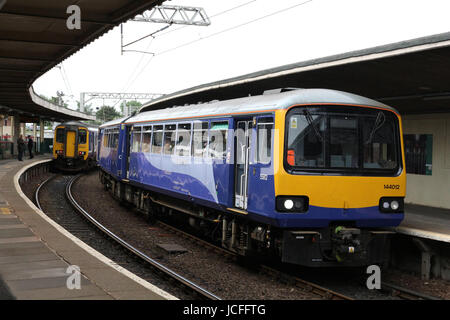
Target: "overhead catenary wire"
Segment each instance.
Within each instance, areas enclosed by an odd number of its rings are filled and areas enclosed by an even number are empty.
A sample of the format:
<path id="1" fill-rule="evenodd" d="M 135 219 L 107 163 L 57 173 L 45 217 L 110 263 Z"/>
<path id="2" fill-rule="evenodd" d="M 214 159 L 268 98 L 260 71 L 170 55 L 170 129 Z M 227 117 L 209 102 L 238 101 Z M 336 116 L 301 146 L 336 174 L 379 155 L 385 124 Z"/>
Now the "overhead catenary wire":
<path id="1" fill-rule="evenodd" d="M 161 52 L 155 53 L 134 79 L 132 83 L 133 84 L 145 70 L 151 61 L 156 57 L 192 44 L 224 33 L 231 31 L 250 24 L 276 15 L 293 9 L 300 6 L 307 4 L 314 0 L 308 0 L 297 4 L 277 11 L 249 21 L 239 24 L 217 32 L 200 38 L 192 41 L 173 48 L 168 49 Z M 164 35 L 163 33 L 159 36 Z"/>
<path id="2" fill-rule="evenodd" d="M 63 63 L 62 63 L 57 66 L 59 70 L 63 81 L 69 95 L 73 96 L 73 93 L 68 79 L 67 74 L 64 67 Z"/>
<path id="3" fill-rule="evenodd" d="M 224 14 L 235 10 L 248 5 L 254 2 L 259 1 L 257 0 L 252 0 L 247 2 L 231 8 L 225 10 L 211 16 L 210 15 L 210 19 L 211 19 Z M 188 25 L 183 25 L 185 26 L 181 26 L 175 29 L 169 30 L 159 35 L 159 37 L 161 37 L 173 32 L 178 31 L 187 27 L 192 27 Z"/>
<path id="4" fill-rule="evenodd" d="M 277 11 L 258 18 L 239 24 L 228 28 L 209 35 L 200 38 L 173 48 L 168 49 L 161 52 L 156 53 L 155 56 L 163 55 L 164 54 L 178 49 L 192 44 L 221 34 L 228 32 L 247 25 L 273 16 L 287 11 L 295 8 L 309 3 L 313 1 L 314 0 L 308 0 L 303 2 Z"/>
<path id="5" fill-rule="evenodd" d="M 153 59 L 155 55 L 152 55 L 152 56 L 138 74 L 133 78 L 133 77 L 133 75 L 136 71 L 142 62 L 145 56 L 143 53 L 139 62 L 136 66 L 126 83 L 124 87 L 127 92 L 129 89 L 139 77 L 146 69 L 150 63 Z M 248 5 L 254 2 L 259 1 L 257 0 L 251 0 L 234 7 L 225 10 L 211 16 L 210 18 L 213 18 L 238 9 Z M 176 29 L 170 30 L 160 34 L 157 36 L 159 37 L 166 35 L 175 31 L 178 31 L 187 27 L 188 27 L 187 24 L 186 26 L 182 26 Z M 156 38 L 156 36 L 152 36 L 152 41 Z M 146 50 L 144 51 L 147 51 L 151 43 L 151 42 L 150 42 Z M 129 84 L 131 77 L 133 79 L 132 82 L 130 83 Z M 117 105 L 118 102 L 113 106 Z M 158 31 L 162 31 L 161 29 Z"/>

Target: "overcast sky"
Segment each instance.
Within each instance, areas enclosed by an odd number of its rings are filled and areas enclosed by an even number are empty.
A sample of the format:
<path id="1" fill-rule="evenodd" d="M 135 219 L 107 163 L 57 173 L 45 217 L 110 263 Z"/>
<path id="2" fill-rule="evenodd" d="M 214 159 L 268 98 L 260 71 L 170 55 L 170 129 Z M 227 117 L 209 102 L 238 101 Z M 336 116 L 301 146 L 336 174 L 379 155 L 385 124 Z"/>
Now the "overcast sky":
<path id="1" fill-rule="evenodd" d="M 282 65 L 420 37 L 450 31 L 450 1 L 446 0 L 320 0 L 304 1 L 286 0 L 281 1 L 265 0 L 173 0 L 163 4 L 203 7 L 211 19 L 211 25 L 207 27 L 174 25 L 150 38 L 133 45 L 130 49 L 151 52 L 155 55 L 128 52 L 120 55 L 120 27 L 115 28 L 63 62 L 64 69 L 68 81 L 63 81 L 62 70 L 53 68 L 34 83 L 35 92 L 49 96 L 55 95 L 58 89 L 78 100 L 81 91 L 170 93 L 202 84 Z M 124 26 L 124 43 L 129 42 L 162 28 L 165 24 L 128 22 Z M 96 101 L 93 105 L 102 105 L 104 101 Z M 116 102 L 106 100 L 105 104 L 112 105 Z"/>

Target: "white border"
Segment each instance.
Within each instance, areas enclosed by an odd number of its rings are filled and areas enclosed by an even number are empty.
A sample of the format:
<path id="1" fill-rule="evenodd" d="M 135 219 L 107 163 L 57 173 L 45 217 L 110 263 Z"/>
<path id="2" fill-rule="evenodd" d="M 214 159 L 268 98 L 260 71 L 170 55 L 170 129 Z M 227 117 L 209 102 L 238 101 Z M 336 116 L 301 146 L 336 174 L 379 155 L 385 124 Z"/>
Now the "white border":
<path id="1" fill-rule="evenodd" d="M 32 209 L 42 218 L 58 230 L 58 231 L 87 252 L 105 264 L 149 290 L 167 300 L 179 300 L 178 298 L 157 287 L 132 273 L 117 264 L 73 235 L 51 219 L 43 212 L 37 208 L 34 204 L 22 191 L 20 187 L 19 180 L 20 176 L 28 169 L 39 164 L 51 161 L 52 160 L 43 160 L 41 161 L 32 163 L 19 170 L 14 177 L 14 185 L 17 192 L 28 205 Z"/>

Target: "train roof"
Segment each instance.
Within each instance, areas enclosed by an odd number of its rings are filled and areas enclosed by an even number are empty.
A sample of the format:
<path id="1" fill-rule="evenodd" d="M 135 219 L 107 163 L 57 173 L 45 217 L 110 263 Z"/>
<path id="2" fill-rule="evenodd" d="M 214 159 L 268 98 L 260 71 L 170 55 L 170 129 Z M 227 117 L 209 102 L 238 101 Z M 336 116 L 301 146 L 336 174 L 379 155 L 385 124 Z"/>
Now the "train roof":
<path id="1" fill-rule="evenodd" d="M 176 106 L 169 108 L 143 112 L 135 115 L 124 121 L 127 124 L 150 121 L 156 121 L 194 118 L 228 116 L 234 114 L 257 113 L 270 112 L 277 110 L 286 109 L 294 105 L 309 104 L 331 104 L 354 105 L 361 105 L 379 108 L 387 109 L 398 113 L 395 109 L 377 101 L 357 95 L 341 91 L 326 89 L 297 89 L 279 93 L 273 93 L 261 95 L 221 101 L 214 101 L 205 103 L 183 106 Z M 101 127 L 109 126 L 121 123 L 120 119 L 103 124 Z"/>
<path id="2" fill-rule="evenodd" d="M 116 126 L 120 124 L 130 117 L 123 117 L 121 118 L 116 119 L 106 122 L 99 126 L 101 128 L 113 126 Z"/>
<path id="3" fill-rule="evenodd" d="M 88 128 L 88 130 L 90 130 L 94 131 L 98 130 L 98 125 L 82 123 L 83 122 L 73 121 L 68 121 L 66 122 L 60 123 L 56 128 L 60 126 L 64 126 L 68 125 L 73 126 L 80 126 Z"/>

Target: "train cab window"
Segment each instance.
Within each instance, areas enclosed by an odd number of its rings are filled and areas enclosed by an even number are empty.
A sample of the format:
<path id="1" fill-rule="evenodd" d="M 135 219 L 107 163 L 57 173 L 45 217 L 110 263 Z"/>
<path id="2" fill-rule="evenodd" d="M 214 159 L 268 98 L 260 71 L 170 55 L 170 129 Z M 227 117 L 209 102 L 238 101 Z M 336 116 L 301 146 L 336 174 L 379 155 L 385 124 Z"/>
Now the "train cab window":
<path id="1" fill-rule="evenodd" d="M 133 127 L 132 130 L 132 145 L 131 152 L 139 152 L 139 149 L 141 141 L 141 127 Z"/>
<path id="2" fill-rule="evenodd" d="M 271 116 L 266 118 L 259 118 L 257 126 L 257 162 L 263 164 L 268 164 L 271 162 L 272 152 L 272 141 L 273 119 Z"/>
<path id="3" fill-rule="evenodd" d="M 144 128 L 143 126 L 142 139 L 142 143 L 141 152 L 145 153 L 149 153 L 151 145 L 150 146 L 151 141 L 152 131 L 152 127 L 150 126 L 145 126 Z"/>
<path id="4" fill-rule="evenodd" d="M 223 122 L 212 122 L 211 124 L 209 144 L 209 154 L 211 158 L 216 159 L 222 159 L 222 160 L 226 159 L 227 147 L 228 125 L 228 120 Z"/>
<path id="5" fill-rule="evenodd" d="M 193 125 L 192 149 L 192 155 L 196 158 L 203 158 L 207 156 L 208 133 L 208 122 L 195 122 Z"/>
<path id="6" fill-rule="evenodd" d="M 78 130 L 78 144 L 86 144 L 87 142 L 87 134 L 86 130 L 82 129 Z"/>
<path id="7" fill-rule="evenodd" d="M 330 152 L 330 168 L 357 168 L 359 163 L 358 150 L 359 150 L 358 143 L 359 139 L 358 132 L 358 122 L 357 118 L 349 115 L 345 115 L 341 116 L 331 116 L 329 129 L 330 131 L 330 144 L 329 148 Z"/>
<path id="8" fill-rule="evenodd" d="M 166 155 L 172 155 L 174 152 L 175 141 L 176 133 L 176 125 L 165 125 L 164 134 L 164 144 L 163 153 Z"/>
<path id="9" fill-rule="evenodd" d="M 376 116 L 368 117 L 364 118 L 362 126 L 363 130 L 364 160 L 364 168 L 383 169 L 394 169 L 397 165 L 397 156 L 395 138 L 395 122 L 388 118 L 383 112 L 379 112 Z"/>
<path id="10" fill-rule="evenodd" d="M 326 127 L 326 119 L 322 115 L 310 114 L 308 110 L 305 114 L 295 114 L 290 117 L 288 123 L 288 142 L 287 161 L 289 165 L 314 168 L 325 166 L 325 151 L 324 134 Z"/>
<path id="11" fill-rule="evenodd" d="M 163 130 L 163 126 L 161 125 L 157 126 L 154 126 L 153 129 L 153 138 L 152 142 L 151 153 L 160 154 L 162 149 Z"/>
<path id="12" fill-rule="evenodd" d="M 175 147 L 176 151 L 176 155 L 181 156 L 190 156 L 190 152 L 191 150 L 190 146 L 191 138 L 191 126 L 190 122 L 185 124 L 178 124 L 177 135 L 176 145 Z"/>
<path id="13" fill-rule="evenodd" d="M 344 106 L 318 106 L 293 108 L 286 117 L 286 129 L 287 139 L 285 149 L 285 160 L 288 170 L 339 173 L 371 175 L 396 175 L 400 167 L 400 158 L 401 152 L 398 132 L 399 128 L 398 120 L 393 112 L 371 108 Z"/>
<path id="14" fill-rule="evenodd" d="M 56 131 L 56 142 L 60 143 L 64 143 L 64 139 L 65 137 L 64 132 L 64 128 L 58 128 Z"/>

